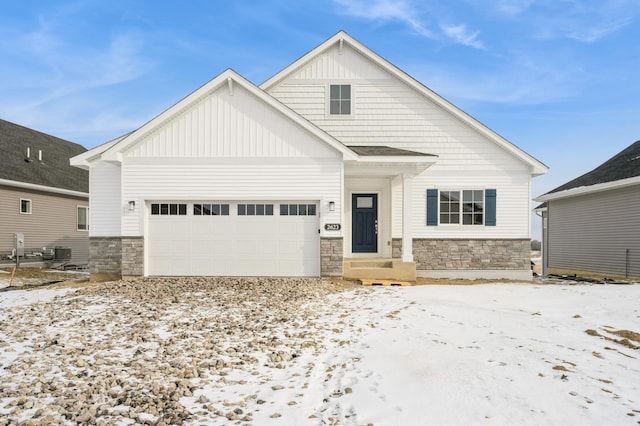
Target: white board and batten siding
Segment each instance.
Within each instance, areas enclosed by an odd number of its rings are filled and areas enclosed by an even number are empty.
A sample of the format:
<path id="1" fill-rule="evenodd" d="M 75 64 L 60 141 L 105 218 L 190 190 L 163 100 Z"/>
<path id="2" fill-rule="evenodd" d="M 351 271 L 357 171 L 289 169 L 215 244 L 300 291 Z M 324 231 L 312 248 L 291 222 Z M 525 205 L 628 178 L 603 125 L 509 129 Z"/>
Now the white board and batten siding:
<path id="1" fill-rule="evenodd" d="M 278 113 L 237 84 L 231 96 L 225 85 L 202 99 L 196 104 L 139 141 L 124 153 L 122 168 L 122 189 L 123 203 L 133 199 L 139 207 L 149 200 L 198 200 L 202 201 L 233 200 L 294 200 L 319 202 L 318 210 L 323 223 L 340 223 L 343 164 L 341 154 Z M 133 212 L 126 212 L 122 219 L 122 235 L 129 236 L 143 235 L 144 213 L 140 207 Z M 328 212 L 328 201 L 336 202 L 336 211 Z"/>
<path id="2" fill-rule="evenodd" d="M 270 89 L 269 93 L 318 126 L 348 145 L 381 145 L 438 155 L 436 163 L 413 180 L 413 233 L 415 238 L 530 238 L 530 215 L 521 213 L 530 211 L 530 167 L 496 144 L 384 70 L 345 45 L 340 54 L 338 46 L 334 46 Z M 452 190 L 475 189 L 497 189 L 497 227 L 446 226 L 426 227 L 426 188 Z M 330 84 L 352 84 L 353 114 L 347 118 L 328 115 L 327 95 Z M 392 193 L 393 238 L 402 236 L 402 184 L 400 178 L 391 181 Z"/>
<path id="3" fill-rule="evenodd" d="M 640 184 L 631 187 L 593 193 L 586 195 L 550 200 L 548 207 L 548 267 L 557 268 L 582 271 L 590 271 L 605 274 L 640 276 L 640 214 Z"/>

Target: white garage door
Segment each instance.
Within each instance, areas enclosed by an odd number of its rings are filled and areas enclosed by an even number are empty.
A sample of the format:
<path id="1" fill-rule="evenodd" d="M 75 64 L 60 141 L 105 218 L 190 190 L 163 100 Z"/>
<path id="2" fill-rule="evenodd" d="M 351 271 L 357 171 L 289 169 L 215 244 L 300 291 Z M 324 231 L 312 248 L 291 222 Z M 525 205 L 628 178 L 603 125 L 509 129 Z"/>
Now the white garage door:
<path id="1" fill-rule="evenodd" d="M 152 202 L 149 209 L 147 242 L 148 264 L 148 274 L 154 276 L 320 276 L 320 253 L 319 220 L 316 203 L 302 202 L 204 202 Z"/>

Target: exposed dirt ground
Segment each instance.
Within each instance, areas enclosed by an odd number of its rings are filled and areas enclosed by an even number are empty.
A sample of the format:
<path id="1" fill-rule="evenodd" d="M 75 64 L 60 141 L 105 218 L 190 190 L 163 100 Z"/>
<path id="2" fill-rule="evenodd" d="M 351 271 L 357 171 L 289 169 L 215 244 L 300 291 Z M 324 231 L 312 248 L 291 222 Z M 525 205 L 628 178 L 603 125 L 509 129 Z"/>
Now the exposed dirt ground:
<path id="1" fill-rule="evenodd" d="M 19 287 L 21 288 L 38 286 L 52 282 L 67 283 L 71 285 L 77 285 L 83 283 L 87 283 L 89 278 L 89 274 L 85 272 L 69 271 L 58 271 L 45 268 L 25 267 L 11 268 L 0 268 L 0 289 L 10 287 Z"/>

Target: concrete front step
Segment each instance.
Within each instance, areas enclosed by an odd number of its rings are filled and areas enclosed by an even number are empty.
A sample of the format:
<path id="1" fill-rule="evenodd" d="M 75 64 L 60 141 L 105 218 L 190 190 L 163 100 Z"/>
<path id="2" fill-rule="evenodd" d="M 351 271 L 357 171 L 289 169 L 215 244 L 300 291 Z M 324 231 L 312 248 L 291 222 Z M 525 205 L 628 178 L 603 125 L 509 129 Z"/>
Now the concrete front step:
<path id="1" fill-rule="evenodd" d="M 409 282 L 416 282 L 416 267 L 415 262 L 403 262 L 399 259 L 345 259 L 343 262 L 343 276 L 345 279 L 362 280 L 391 280 Z"/>

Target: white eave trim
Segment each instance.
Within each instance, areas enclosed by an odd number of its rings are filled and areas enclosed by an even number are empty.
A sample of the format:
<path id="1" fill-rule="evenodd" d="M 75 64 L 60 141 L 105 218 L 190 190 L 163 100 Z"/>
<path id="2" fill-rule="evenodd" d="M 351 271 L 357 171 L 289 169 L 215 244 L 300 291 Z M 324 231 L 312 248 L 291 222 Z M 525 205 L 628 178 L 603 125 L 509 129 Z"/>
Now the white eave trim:
<path id="1" fill-rule="evenodd" d="M 406 173 L 418 175 L 437 162 L 438 157 L 433 154 L 428 156 L 360 156 L 355 160 L 345 161 L 345 172 L 352 173 L 370 173 L 374 174 L 379 173 L 383 174 L 390 173 Z"/>
<path id="2" fill-rule="evenodd" d="M 91 163 L 96 159 L 100 158 L 103 153 L 115 144 L 126 137 L 126 134 L 113 140 L 98 146 L 94 148 L 76 156 L 70 158 L 70 165 L 76 167 L 87 170 L 89 169 Z"/>
<path id="3" fill-rule="evenodd" d="M 88 193 L 65 189 L 23 182 L 1 179 L 0 180 L 0 185 L 31 190 L 53 193 L 72 196 L 86 198 L 90 197 Z"/>
<path id="4" fill-rule="evenodd" d="M 287 76 L 303 66 L 311 60 L 338 42 L 341 46 L 345 41 L 358 52 L 367 58 L 373 61 L 382 68 L 416 91 L 435 103 L 450 114 L 471 127 L 513 155 L 528 165 L 533 176 L 538 176 L 548 172 L 548 167 L 474 118 L 439 95 L 403 71 L 362 44 L 343 31 L 339 31 L 338 33 L 285 68 L 264 82 L 259 86 L 262 90 L 267 91 L 279 83 Z"/>
<path id="5" fill-rule="evenodd" d="M 543 195 L 535 199 L 536 202 L 543 202 L 553 200 L 594 193 L 604 191 L 617 189 L 640 184 L 640 176 L 634 177 L 605 183 L 579 187 L 553 193 Z"/>

